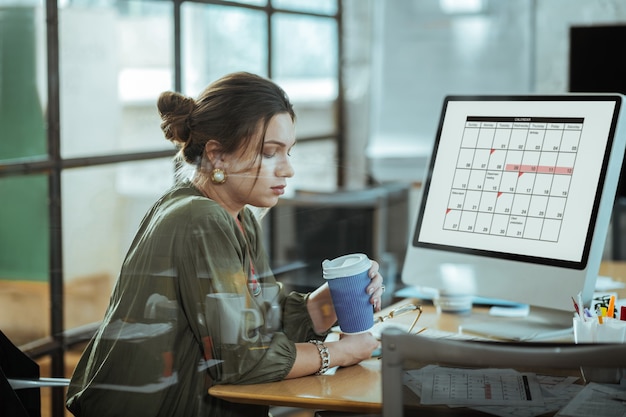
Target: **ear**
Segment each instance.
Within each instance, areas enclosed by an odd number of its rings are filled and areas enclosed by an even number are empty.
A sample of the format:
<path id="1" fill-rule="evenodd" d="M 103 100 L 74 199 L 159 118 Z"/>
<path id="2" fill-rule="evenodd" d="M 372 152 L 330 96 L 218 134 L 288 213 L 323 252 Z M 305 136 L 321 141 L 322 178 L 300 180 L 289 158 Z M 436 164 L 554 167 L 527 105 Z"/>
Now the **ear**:
<path id="1" fill-rule="evenodd" d="M 211 164 L 212 167 L 217 168 L 222 167 L 224 159 L 224 153 L 222 147 L 218 141 L 214 140 L 209 140 L 205 145 L 205 155 L 208 160 Z"/>

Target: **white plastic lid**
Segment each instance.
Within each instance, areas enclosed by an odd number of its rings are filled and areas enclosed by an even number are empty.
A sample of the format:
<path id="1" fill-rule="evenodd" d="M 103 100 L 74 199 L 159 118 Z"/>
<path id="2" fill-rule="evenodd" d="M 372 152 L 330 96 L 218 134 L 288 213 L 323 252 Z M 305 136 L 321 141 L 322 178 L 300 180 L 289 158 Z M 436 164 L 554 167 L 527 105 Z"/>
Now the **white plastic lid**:
<path id="1" fill-rule="evenodd" d="M 371 268 L 371 261 L 365 254 L 357 253 L 342 256 L 331 260 L 325 260 L 322 262 L 323 276 L 326 279 L 333 279 L 343 277 L 356 275 Z"/>

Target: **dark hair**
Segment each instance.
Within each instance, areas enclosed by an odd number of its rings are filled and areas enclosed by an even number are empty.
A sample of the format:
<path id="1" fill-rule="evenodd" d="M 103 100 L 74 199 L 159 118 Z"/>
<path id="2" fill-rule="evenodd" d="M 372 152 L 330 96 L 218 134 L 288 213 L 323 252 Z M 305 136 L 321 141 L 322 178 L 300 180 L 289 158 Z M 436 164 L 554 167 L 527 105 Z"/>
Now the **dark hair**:
<path id="1" fill-rule="evenodd" d="M 248 148 L 261 122 L 263 138 L 270 119 L 277 114 L 288 113 L 295 122 L 295 112 L 284 90 L 268 79 L 246 72 L 237 72 L 225 76 L 210 84 L 196 100 L 176 92 L 167 91 L 160 95 L 157 105 L 162 121 L 161 126 L 166 138 L 171 141 L 180 149 L 183 159 L 188 163 L 197 164 L 202 158 L 206 143 L 211 140 L 219 142 L 224 153 L 231 153 L 237 150 Z M 261 140 L 258 151 L 260 155 L 263 144 Z"/>

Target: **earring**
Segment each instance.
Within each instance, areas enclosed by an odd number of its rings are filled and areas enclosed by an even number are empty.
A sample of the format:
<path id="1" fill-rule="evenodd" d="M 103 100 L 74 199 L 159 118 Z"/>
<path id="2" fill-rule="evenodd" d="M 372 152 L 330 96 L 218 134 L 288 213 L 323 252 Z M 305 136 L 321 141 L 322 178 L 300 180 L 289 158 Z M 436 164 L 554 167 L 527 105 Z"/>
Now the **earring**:
<path id="1" fill-rule="evenodd" d="M 221 169 L 219 168 L 215 168 L 211 171 L 210 176 L 210 178 L 213 184 L 222 184 L 226 182 L 227 176 L 225 172 Z"/>

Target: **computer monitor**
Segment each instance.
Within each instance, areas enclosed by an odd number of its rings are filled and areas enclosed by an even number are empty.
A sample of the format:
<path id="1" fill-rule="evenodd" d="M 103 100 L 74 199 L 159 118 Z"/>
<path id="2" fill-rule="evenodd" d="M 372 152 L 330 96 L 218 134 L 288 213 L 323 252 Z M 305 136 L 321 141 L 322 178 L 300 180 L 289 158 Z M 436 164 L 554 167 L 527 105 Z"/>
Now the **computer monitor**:
<path id="1" fill-rule="evenodd" d="M 565 95 L 491 96 L 447 96 L 444 101 L 437 133 L 402 273 L 402 281 L 408 285 L 468 292 L 477 296 L 507 300 L 530 305 L 531 314 L 521 320 L 497 320 L 473 323 L 468 319 L 463 328 L 509 339 L 539 339 L 563 334 L 571 330 L 573 306 L 572 298 L 581 292 L 583 301 L 587 306 L 592 298 L 604 247 L 626 143 L 626 122 L 620 94 L 569 94 Z"/>

